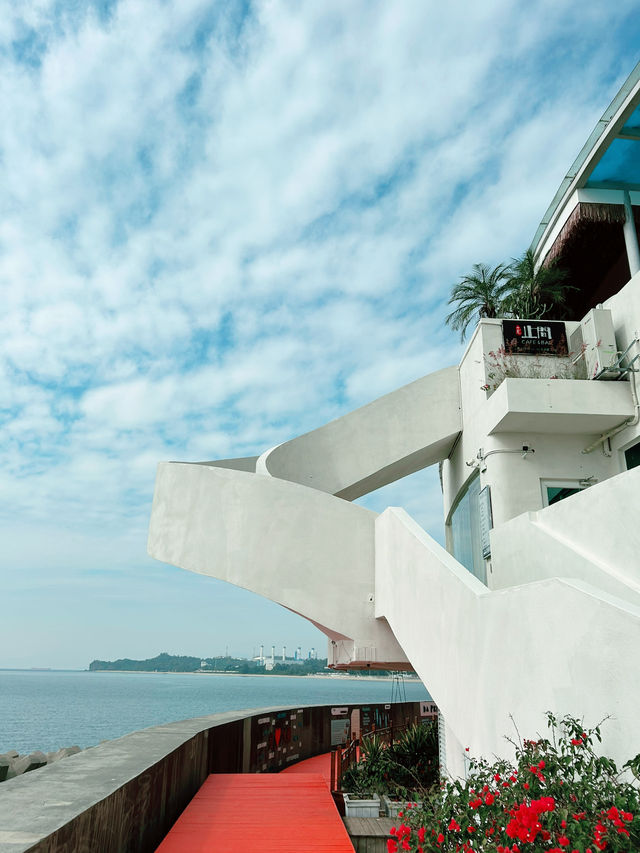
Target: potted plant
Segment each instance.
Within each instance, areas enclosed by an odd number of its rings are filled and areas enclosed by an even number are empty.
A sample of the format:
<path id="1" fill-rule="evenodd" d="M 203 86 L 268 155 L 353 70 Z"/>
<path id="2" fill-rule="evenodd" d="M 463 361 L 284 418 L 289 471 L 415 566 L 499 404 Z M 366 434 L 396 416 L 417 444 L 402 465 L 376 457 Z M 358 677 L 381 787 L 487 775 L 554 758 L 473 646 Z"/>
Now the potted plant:
<path id="1" fill-rule="evenodd" d="M 380 796 L 375 793 L 366 793 L 350 792 L 348 793 L 343 793 L 346 817 L 372 817 L 377 818 L 380 814 Z"/>
<path id="2" fill-rule="evenodd" d="M 362 758 L 354 767 L 348 769 L 342 777 L 341 786 L 344 792 L 345 816 L 370 817 L 378 817 L 380 812 L 380 794 L 386 790 L 388 775 L 388 751 L 382 740 L 375 736 L 363 739 L 361 746 Z"/>
<path id="3" fill-rule="evenodd" d="M 424 793 L 437 783 L 439 774 L 437 728 L 434 722 L 410 725 L 389 748 L 387 755 L 388 777 L 388 788 L 383 798 L 386 814 L 390 817 L 397 817 L 409 803 L 421 807 Z"/>

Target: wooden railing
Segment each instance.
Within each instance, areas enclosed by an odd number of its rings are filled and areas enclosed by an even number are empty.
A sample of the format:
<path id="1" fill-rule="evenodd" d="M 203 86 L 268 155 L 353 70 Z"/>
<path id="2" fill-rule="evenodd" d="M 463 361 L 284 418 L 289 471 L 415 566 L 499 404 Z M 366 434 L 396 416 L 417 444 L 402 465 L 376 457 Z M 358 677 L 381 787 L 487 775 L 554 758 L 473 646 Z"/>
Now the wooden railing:
<path id="1" fill-rule="evenodd" d="M 345 747 L 339 746 L 332 746 L 331 757 L 331 792 L 341 791 L 342 775 L 359 761 L 361 752 L 366 750 L 366 742 L 374 737 L 379 738 L 386 746 L 391 746 L 398 737 L 411 726 L 420 722 L 421 718 L 417 716 L 401 724 L 378 729 L 374 728 L 370 731 L 362 734 L 360 739 L 355 738 Z"/>

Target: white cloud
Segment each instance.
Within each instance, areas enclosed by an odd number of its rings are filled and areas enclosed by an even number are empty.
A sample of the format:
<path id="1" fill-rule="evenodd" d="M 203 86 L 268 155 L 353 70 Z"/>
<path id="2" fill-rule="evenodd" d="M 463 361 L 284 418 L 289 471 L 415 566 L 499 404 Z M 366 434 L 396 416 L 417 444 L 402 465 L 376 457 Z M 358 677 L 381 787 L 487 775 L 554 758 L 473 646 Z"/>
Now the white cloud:
<path id="1" fill-rule="evenodd" d="M 256 3 L 243 20 L 241 3 L 213 4 L 200 0 L 119 2 L 108 15 L 97 6 L 34 1 L 12 4 L 0 23 L 0 179 L 1 403 L 3 432 L 0 518 L 7 520 L 6 561 L 45 566 L 62 582 L 65 565 L 108 565 L 111 541 L 114 562 L 140 567 L 156 460 L 252 455 L 428 372 L 458 360 L 459 344 L 443 325 L 450 285 L 475 262 L 505 260 L 525 249 L 555 189 L 633 59 L 633 2 L 618 3 L 613 11 L 596 2 L 483 3 L 371 2 L 300 4 L 287 0 Z M 440 501 L 431 475 L 371 498 L 374 504 L 399 496 L 426 525 L 436 527 Z M 55 539 L 55 524 L 78 535 Z M 20 558 L 29 525 L 35 534 Z M 19 46 L 31 33 L 32 47 Z M 73 541 L 82 555 L 73 561 Z"/>

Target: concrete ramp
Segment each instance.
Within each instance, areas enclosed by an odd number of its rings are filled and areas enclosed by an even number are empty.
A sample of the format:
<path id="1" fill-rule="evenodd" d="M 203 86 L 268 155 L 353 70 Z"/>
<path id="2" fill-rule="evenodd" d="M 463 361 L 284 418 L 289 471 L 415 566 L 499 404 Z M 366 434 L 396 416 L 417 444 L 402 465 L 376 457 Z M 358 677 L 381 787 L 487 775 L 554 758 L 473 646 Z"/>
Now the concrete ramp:
<path id="1" fill-rule="evenodd" d="M 449 367 L 421 378 L 317 429 L 282 444 L 266 452 L 258 460 L 255 471 L 315 488 L 350 501 L 446 458 L 462 428 L 458 367 Z"/>
<path id="2" fill-rule="evenodd" d="M 536 512 L 525 513 L 505 523 L 490 533 L 493 562 L 492 588 L 502 588 L 547 577 L 562 576 L 583 580 L 610 594 L 640 605 L 640 526 L 638 512 L 638 496 L 640 492 L 640 466 L 583 490 L 560 502 Z"/>
<path id="3" fill-rule="evenodd" d="M 222 460 L 192 464 L 168 463 L 159 464 L 148 541 L 148 553 L 157 559 L 243 587 L 271 599 L 311 621 L 330 638 L 329 660 L 333 665 L 404 669 L 411 666 L 384 619 L 374 618 L 374 514 L 348 501 L 447 457 L 461 429 L 459 374 L 456 366 L 426 376 L 320 428 L 255 457 Z"/>
<path id="4" fill-rule="evenodd" d="M 376 520 L 376 616 L 385 618 L 445 717 L 448 735 L 456 738 L 458 749 L 447 749 L 448 756 L 459 755 L 459 766 L 447 766 L 451 773 L 464 775 L 464 749 L 469 746 L 471 754 L 506 755 L 511 751 L 503 736 L 517 737 L 513 721 L 523 737 L 546 731 L 544 710 L 581 717 L 588 708 L 591 724 L 609 717 L 603 729 L 608 754 L 621 762 L 640 751 L 640 732 L 637 726 L 637 709 L 640 703 L 640 684 L 635 676 L 635 663 L 640 645 L 640 606 L 611 595 L 596 586 L 577 579 L 556 577 L 491 592 L 423 531 L 402 509 L 390 508 Z M 547 558 L 543 551 L 536 556 L 541 563 Z"/>

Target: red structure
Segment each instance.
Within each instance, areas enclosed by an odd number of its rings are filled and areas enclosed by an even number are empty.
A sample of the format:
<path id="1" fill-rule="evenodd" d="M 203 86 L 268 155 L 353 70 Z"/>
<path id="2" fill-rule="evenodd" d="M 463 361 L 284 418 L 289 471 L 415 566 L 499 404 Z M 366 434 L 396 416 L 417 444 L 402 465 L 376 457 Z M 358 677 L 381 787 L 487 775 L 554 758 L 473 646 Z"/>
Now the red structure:
<path id="1" fill-rule="evenodd" d="M 328 785 L 329 755 L 306 761 L 279 774 L 214 774 L 209 776 L 159 847 L 158 853 L 206 853 L 221 849 L 228 853 L 246 853 L 253 850 L 263 853 L 300 853 L 301 849 L 309 853 L 353 853 L 353 847 L 333 801 Z M 320 772 L 309 772 L 310 761 L 319 764 Z"/>

